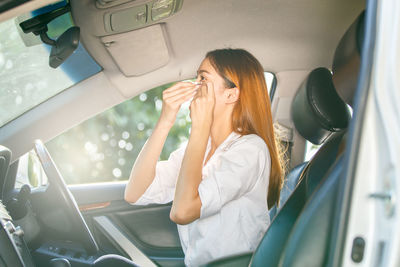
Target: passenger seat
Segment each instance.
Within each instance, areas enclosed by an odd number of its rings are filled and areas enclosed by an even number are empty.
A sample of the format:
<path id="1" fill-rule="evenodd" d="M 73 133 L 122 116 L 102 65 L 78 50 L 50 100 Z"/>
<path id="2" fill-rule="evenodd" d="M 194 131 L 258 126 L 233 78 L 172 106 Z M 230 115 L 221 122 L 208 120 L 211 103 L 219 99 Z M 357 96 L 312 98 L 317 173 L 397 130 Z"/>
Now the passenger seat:
<path id="1" fill-rule="evenodd" d="M 255 252 L 244 253 L 213 261 L 206 266 L 279 266 L 326 266 L 330 251 L 335 249 L 329 246 L 334 238 L 331 219 L 335 211 L 337 200 L 339 184 L 343 169 L 343 154 L 346 136 L 346 130 L 340 127 L 347 127 L 350 116 L 348 108 L 338 95 L 336 89 L 340 92 L 341 96 L 348 95 L 346 99 L 350 104 L 355 91 L 358 73 L 364 30 L 364 14 L 362 13 L 350 27 L 340 42 L 337 48 L 333 65 L 334 75 L 341 75 L 340 79 L 335 80 L 336 90 L 333 85 L 332 76 L 329 70 L 321 68 L 312 71 L 298 92 L 293 102 L 292 112 L 297 114 L 293 118 L 299 132 L 313 140 L 324 142 L 321 148 L 307 165 L 299 178 L 300 182 L 274 219 L 268 229 Z M 324 94 L 320 94 L 320 90 L 329 90 Z M 335 99 L 325 98 L 325 94 Z"/>
<path id="2" fill-rule="evenodd" d="M 340 129 L 336 130 L 335 121 L 342 127 L 347 127 L 348 123 L 344 121 L 340 122 L 340 117 L 349 112 L 349 108 L 345 105 L 344 99 L 347 103 L 351 104 L 357 86 L 361 49 L 364 37 L 364 11 L 358 17 L 343 36 L 336 49 L 333 64 L 333 78 L 327 69 L 316 69 L 309 75 L 308 80 L 317 72 L 319 77 L 314 77 L 314 81 L 308 84 L 310 88 L 325 84 L 333 90 L 326 92 L 333 99 L 325 98 L 318 98 L 318 90 L 304 90 L 300 88 L 293 103 L 292 112 L 296 127 L 302 135 L 309 135 L 315 140 L 326 140 L 320 149 L 307 166 L 298 186 L 272 222 L 265 235 L 251 259 L 250 266 L 326 266 L 330 242 L 332 241 L 332 218 L 337 203 L 338 185 L 342 174 L 344 162 L 343 153 L 346 142 L 346 130 Z M 312 121 L 310 115 L 308 118 L 296 117 L 296 106 L 300 109 L 312 111 L 306 114 L 313 114 L 320 119 Z M 318 121 L 326 129 L 332 129 L 331 133 L 324 130 L 311 129 L 306 125 L 315 126 Z M 315 103 L 319 99 L 320 106 L 327 109 L 314 109 L 306 103 Z M 312 252 L 312 257 L 307 254 Z"/>
<path id="3" fill-rule="evenodd" d="M 331 137 L 338 133 L 342 133 L 348 126 L 351 116 L 350 112 L 343 100 L 339 96 L 333 84 L 331 72 L 325 68 L 317 68 L 311 72 L 298 90 L 292 104 L 292 119 L 299 134 L 305 139 L 316 145 L 321 145 Z M 310 166 L 320 165 L 322 162 L 315 163 L 312 158 L 311 161 L 300 164 L 291 170 L 286 177 L 281 193 L 279 208 L 273 207 L 270 211 L 270 218 L 273 219 L 276 211 L 279 211 L 300 181 L 306 174 L 307 170 L 309 171 Z M 320 155 L 316 154 L 313 158 L 324 158 L 327 164 L 332 164 L 332 155 L 329 151 L 328 155 Z M 335 156 L 337 151 L 331 148 L 330 149 Z M 338 146 L 336 141 L 334 145 Z"/>

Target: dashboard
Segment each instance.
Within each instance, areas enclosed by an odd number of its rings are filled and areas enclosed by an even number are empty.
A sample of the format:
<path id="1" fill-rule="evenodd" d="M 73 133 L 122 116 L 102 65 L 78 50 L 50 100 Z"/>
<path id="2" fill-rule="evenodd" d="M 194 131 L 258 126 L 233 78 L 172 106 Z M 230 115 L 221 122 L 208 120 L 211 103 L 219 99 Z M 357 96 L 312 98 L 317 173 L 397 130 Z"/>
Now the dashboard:
<path id="1" fill-rule="evenodd" d="M 0 200 L 0 222 L 1 226 L 0 233 L 0 266 L 16 267 L 23 266 L 27 267 L 40 266 L 76 266 L 91 266 L 96 259 L 101 256 L 101 252 L 94 255 L 88 255 L 85 250 L 78 244 L 74 242 L 57 240 L 42 242 L 37 242 L 45 231 L 41 231 L 38 220 L 36 219 L 29 200 L 24 201 L 23 208 L 21 204 L 16 204 L 23 199 L 20 195 L 27 194 L 24 186 L 15 197 L 7 202 L 7 207 L 12 207 L 7 210 Z M 30 242 L 34 243 L 32 250 L 27 247 Z M 13 220 L 12 214 L 17 216 L 18 220 Z"/>

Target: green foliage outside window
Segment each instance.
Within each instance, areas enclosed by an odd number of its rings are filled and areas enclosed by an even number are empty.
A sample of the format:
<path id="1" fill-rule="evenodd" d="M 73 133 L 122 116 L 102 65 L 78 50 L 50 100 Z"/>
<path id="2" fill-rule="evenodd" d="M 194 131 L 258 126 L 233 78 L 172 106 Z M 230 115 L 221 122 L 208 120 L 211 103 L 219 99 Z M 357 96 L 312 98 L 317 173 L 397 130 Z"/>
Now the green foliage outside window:
<path id="1" fill-rule="evenodd" d="M 88 120 L 62 134 L 50 141 L 46 145 L 67 184 L 79 184 L 127 180 L 135 160 L 141 149 L 151 133 L 159 117 L 162 106 L 162 91 L 172 84 L 168 84 L 150 90 L 120 104 Z M 170 132 L 159 160 L 166 160 L 170 153 L 179 147 L 182 143 L 187 141 L 191 123 L 187 101 L 178 114 L 176 123 Z"/>

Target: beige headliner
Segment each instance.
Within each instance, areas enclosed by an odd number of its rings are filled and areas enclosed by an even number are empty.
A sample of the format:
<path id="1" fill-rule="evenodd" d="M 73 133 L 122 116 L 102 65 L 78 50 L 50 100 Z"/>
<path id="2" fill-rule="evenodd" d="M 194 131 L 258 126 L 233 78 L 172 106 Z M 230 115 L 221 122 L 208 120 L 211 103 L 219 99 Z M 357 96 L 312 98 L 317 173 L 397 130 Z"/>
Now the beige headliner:
<path id="1" fill-rule="evenodd" d="M 104 29 L 103 16 L 105 11 L 95 8 L 95 0 L 71 0 L 73 16 L 76 24 L 81 27 L 81 41 L 99 64 L 105 68 L 103 72 L 66 90 L 16 119 L 1 128 L 0 143 L 10 148 L 15 159 L 32 148 L 34 139 L 39 138 L 46 141 L 86 119 L 141 92 L 165 83 L 193 77 L 200 62 L 207 51 L 217 48 L 226 47 L 245 48 L 254 54 L 261 62 L 265 70 L 276 72 L 278 81 L 277 94 L 273 104 L 275 119 L 290 126 L 290 103 L 294 93 L 309 70 L 322 66 L 330 68 L 335 48 L 347 28 L 362 10 L 365 5 L 363 0 L 185 0 L 181 11 L 163 22 L 163 28 L 169 50 L 170 59 L 167 65 L 154 71 L 138 77 L 125 77 L 119 70 L 99 39 L 107 34 Z M 295 135 L 298 150 L 299 162 L 304 148 L 304 140 Z M 31 1 L 40 6 L 47 0 Z M 133 59 L 132 64 L 143 64 Z M 147 1 L 137 0 L 133 3 L 142 3 Z M 0 17 L 0 21 L 4 19 L 4 12 Z"/>
<path id="2" fill-rule="evenodd" d="M 207 51 L 217 48 L 226 47 L 245 48 L 254 54 L 261 62 L 265 69 L 276 73 L 285 70 L 311 69 L 322 66 L 330 68 L 335 48 L 340 38 L 351 23 L 362 10 L 365 4 L 363 0 L 258 0 L 185 0 L 181 11 L 165 21 L 164 27 L 171 55 L 170 62 L 163 68 L 140 77 L 127 78 L 122 75 L 98 38 L 107 34 L 104 29 L 103 17 L 106 11 L 95 8 L 93 0 L 71 1 L 75 21 L 82 29 L 82 41 L 95 58 L 104 68 L 106 73 L 112 81 L 124 95 L 129 97 L 134 95 L 142 88 L 149 88 L 174 80 L 180 80 L 193 76 L 198 65 Z M 131 63 L 139 65 L 144 63 L 133 59 Z M 135 1 L 135 3 L 147 1 Z"/>

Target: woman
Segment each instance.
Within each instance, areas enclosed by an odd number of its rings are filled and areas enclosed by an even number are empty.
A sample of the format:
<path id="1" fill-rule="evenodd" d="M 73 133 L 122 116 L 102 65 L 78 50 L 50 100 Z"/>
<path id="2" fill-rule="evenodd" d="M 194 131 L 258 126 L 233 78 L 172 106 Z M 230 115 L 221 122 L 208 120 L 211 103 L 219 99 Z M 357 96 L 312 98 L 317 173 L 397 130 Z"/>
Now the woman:
<path id="1" fill-rule="evenodd" d="M 163 105 L 160 118 L 152 134 L 144 146 L 135 163 L 125 191 L 125 200 L 133 204 L 167 203 L 173 201 L 170 216 L 171 220 L 178 224 L 178 230 L 187 266 L 197 266 L 224 256 L 254 250 L 264 234 L 269 224 L 268 208 L 278 203 L 282 180 L 282 171 L 274 135 L 270 105 L 262 65 L 248 52 L 241 49 L 222 49 L 209 52 L 198 69 L 197 83 L 183 82 L 178 83 L 163 92 Z M 175 121 L 177 113 L 181 104 L 193 97 L 190 107 L 192 126 L 187 145 L 171 153 L 168 161 L 157 162 L 168 134 Z"/>

